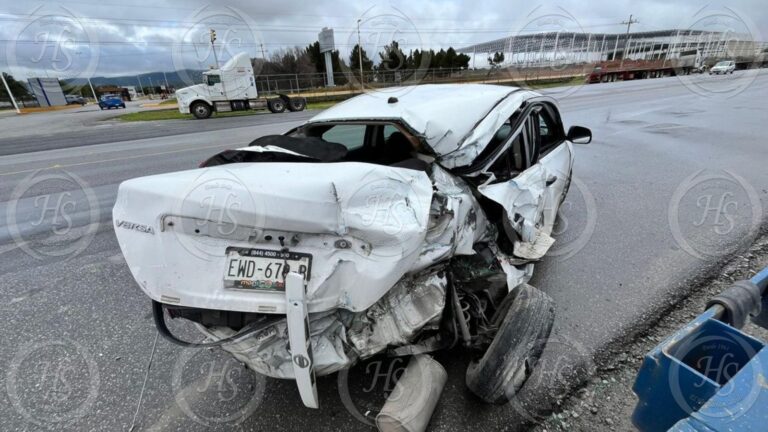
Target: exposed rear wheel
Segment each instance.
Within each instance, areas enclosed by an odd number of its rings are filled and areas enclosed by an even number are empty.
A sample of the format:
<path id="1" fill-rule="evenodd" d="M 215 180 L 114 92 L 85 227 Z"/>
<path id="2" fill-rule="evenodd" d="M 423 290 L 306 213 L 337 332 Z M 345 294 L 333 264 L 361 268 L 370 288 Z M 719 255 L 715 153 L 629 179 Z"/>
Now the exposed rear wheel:
<path id="1" fill-rule="evenodd" d="M 286 106 L 285 102 L 281 99 L 272 99 L 268 100 L 267 105 L 268 109 L 273 113 L 281 113 L 285 111 L 286 107 Z"/>
<path id="2" fill-rule="evenodd" d="M 194 117 L 198 119 L 204 119 L 209 118 L 212 114 L 212 109 L 207 103 L 203 102 L 196 102 L 191 105 L 190 110 Z"/>
<path id="3" fill-rule="evenodd" d="M 554 319 L 554 302 L 548 295 L 529 285 L 524 284 L 508 295 L 495 315 L 493 321 L 498 327 L 498 331 L 489 347 L 480 359 L 471 363 L 466 371 L 466 385 L 476 395 L 488 403 L 499 404 L 507 403 L 520 389 L 529 377 L 545 346 L 550 333 Z"/>
<path id="4" fill-rule="evenodd" d="M 302 111 L 306 108 L 306 99 L 302 97 L 289 98 L 288 109 L 293 112 Z"/>

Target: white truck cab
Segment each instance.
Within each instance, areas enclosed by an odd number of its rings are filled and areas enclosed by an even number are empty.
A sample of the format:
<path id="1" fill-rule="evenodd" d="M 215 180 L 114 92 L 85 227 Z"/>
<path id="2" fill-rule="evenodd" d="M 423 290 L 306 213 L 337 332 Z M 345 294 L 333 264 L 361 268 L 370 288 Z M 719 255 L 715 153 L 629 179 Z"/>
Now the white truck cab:
<path id="1" fill-rule="evenodd" d="M 177 101 L 180 112 L 184 114 L 192 114 L 199 119 L 209 118 L 214 112 L 225 112 L 266 108 L 274 113 L 283 112 L 286 108 L 292 111 L 303 111 L 307 105 L 304 97 L 290 97 L 282 95 L 272 99 L 259 98 L 252 65 L 248 53 L 239 53 L 224 64 L 221 68 L 209 70 L 203 73 L 203 83 L 176 90 Z"/>

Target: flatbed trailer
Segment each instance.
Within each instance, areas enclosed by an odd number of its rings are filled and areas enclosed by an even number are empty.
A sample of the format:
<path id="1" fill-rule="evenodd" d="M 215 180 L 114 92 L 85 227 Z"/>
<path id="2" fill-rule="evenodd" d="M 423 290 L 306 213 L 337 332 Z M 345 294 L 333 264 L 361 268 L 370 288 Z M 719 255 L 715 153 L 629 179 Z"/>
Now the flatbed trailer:
<path id="1" fill-rule="evenodd" d="M 603 62 L 596 64 L 594 70 L 587 76 L 587 83 L 600 83 L 641 79 L 688 74 L 701 71 L 693 64 L 683 63 L 673 60 L 668 60 L 660 59 L 658 60 L 620 60 Z"/>

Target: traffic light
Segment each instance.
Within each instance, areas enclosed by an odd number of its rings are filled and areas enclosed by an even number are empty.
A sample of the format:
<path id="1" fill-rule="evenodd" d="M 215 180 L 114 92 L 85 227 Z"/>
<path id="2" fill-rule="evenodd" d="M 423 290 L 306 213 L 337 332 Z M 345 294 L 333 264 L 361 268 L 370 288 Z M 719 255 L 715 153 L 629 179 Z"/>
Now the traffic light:
<path id="1" fill-rule="evenodd" d="M 212 45 L 215 42 L 216 38 L 216 31 L 214 29 L 210 29 L 210 38 Z"/>

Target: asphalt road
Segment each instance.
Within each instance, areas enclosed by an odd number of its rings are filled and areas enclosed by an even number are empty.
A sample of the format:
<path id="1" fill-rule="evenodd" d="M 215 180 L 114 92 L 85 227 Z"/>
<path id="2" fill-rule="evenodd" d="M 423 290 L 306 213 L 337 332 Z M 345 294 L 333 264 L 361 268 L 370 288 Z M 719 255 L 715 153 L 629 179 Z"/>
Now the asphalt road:
<path id="1" fill-rule="evenodd" d="M 147 299 L 138 289 L 121 256 L 109 220 L 117 185 L 128 178 L 189 168 L 216 151 L 246 143 L 257 136 L 284 131 L 304 118 L 284 116 L 231 117 L 223 130 L 197 130 L 199 122 L 166 123 L 170 136 L 146 138 L 138 130 L 122 131 L 107 143 L 0 157 L 0 216 L 6 221 L 0 235 L 0 311 L 4 320 L 0 358 L 0 413 L 4 430 L 55 429 L 129 430 L 144 387 L 135 430 L 365 430 L 360 418 L 373 412 L 387 390 L 387 374 L 404 366 L 391 361 L 369 363 L 346 374 L 318 379 L 322 410 L 304 409 L 292 382 L 266 379 L 252 374 L 216 350 L 187 351 L 158 339 L 151 369 L 146 371 L 156 336 Z M 509 406 L 484 406 L 463 387 L 466 355 L 456 352 L 438 355 L 450 377 L 431 424 L 431 430 L 515 430 L 585 376 L 593 359 L 634 331 L 646 327 L 701 275 L 714 269 L 764 225 L 768 198 L 768 151 L 763 134 L 768 78 L 740 73 L 726 77 L 695 76 L 688 81 L 670 78 L 549 90 L 560 101 L 566 124 L 591 127 L 595 142 L 576 148 L 576 178 L 563 208 L 552 253 L 537 266 L 532 284 L 549 293 L 557 302 L 557 322 L 544 356 L 522 393 Z M 86 124 L 65 139 L 77 142 L 76 133 L 88 137 L 98 125 Z M 0 151 L 13 142 L 0 132 Z M 62 209 L 58 220 L 55 215 L 49 208 Z"/>
<path id="2" fill-rule="evenodd" d="M 311 111 L 274 114 L 264 111 L 253 116 L 239 117 L 213 117 L 205 121 L 198 121 L 193 119 L 169 121 L 137 122 L 125 122 L 115 119 L 121 114 L 141 111 L 140 102 L 126 102 L 126 109 L 100 110 L 97 105 L 89 105 L 65 110 L 19 116 L 0 116 L 0 156 L 107 143 L 114 143 L 149 138 L 218 130 L 228 130 L 249 126 L 271 124 L 307 119 L 314 115 Z"/>

